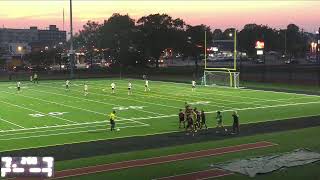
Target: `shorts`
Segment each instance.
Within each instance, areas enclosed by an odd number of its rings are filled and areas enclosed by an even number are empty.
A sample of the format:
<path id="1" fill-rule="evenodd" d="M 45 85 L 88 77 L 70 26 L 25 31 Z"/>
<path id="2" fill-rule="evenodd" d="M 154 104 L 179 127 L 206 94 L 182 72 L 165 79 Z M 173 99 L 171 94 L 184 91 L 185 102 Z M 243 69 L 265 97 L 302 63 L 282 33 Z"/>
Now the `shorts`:
<path id="1" fill-rule="evenodd" d="M 149 85 L 145 85 L 146 89 L 148 86 Z"/>
<path id="2" fill-rule="evenodd" d="M 184 121 L 184 118 L 179 118 L 179 121 L 182 122 Z"/>
<path id="3" fill-rule="evenodd" d="M 131 90 L 131 88 L 128 88 L 128 90 Z"/>
<path id="4" fill-rule="evenodd" d="M 110 120 L 111 127 L 114 127 L 115 125 L 115 121 L 111 119 Z"/>
<path id="5" fill-rule="evenodd" d="M 66 88 L 69 88 L 69 85 L 66 85 Z"/>
<path id="6" fill-rule="evenodd" d="M 114 90 L 114 88 L 111 89 Z"/>
<path id="7" fill-rule="evenodd" d="M 222 121 L 218 121 L 217 124 L 217 125 L 221 125 L 219 126 L 223 125 Z"/>
<path id="8" fill-rule="evenodd" d="M 17 87 L 17 90 L 20 91 L 20 87 Z"/>

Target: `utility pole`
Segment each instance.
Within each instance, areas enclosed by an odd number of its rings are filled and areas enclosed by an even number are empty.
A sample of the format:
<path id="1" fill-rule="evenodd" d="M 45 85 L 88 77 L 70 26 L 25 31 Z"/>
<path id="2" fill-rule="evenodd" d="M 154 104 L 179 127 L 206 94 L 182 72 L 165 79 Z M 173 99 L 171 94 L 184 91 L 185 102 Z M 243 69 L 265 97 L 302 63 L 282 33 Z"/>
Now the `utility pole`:
<path id="1" fill-rule="evenodd" d="M 287 29 L 284 30 L 285 36 L 285 56 L 287 56 Z"/>
<path id="2" fill-rule="evenodd" d="M 74 52 L 73 47 L 73 28 L 72 13 L 72 0 L 70 0 L 70 53 L 69 51 L 70 55 L 70 67 L 71 65 L 70 70 L 70 79 L 73 79 L 74 77 L 74 54 L 73 50 Z"/>
<path id="3" fill-rule="evenodd" d="M 317 61 L 320 65 L 320 26 L 317 33 L 317 42 L 316 51 Z"/>

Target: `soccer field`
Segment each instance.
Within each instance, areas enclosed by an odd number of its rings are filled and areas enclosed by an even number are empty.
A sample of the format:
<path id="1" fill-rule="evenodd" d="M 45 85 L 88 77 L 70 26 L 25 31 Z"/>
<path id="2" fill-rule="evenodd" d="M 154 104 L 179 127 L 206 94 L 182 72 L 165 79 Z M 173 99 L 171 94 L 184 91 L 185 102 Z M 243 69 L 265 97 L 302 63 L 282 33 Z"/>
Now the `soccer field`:
<path id="1" fill-rule="evenodd" d="M 22 82 L 22 91 L 18 93 L 14 82 L 4 82 L 0 83 L 1 90 L 0 101 L 1 108 L 0 113 L 0 151 L 5 151 L 24 148 L 41 147 L 56 145 L 116 138 L 122 137 L 139 136 L 183 130 L 178 128 L 178 110 L 184 108 L 184 103 L 187 102 L 200 110 L 206 110 L 208 127 L 214 127 L 216 111 L 219 110 L 223 112 L 224 123 L 228 125 L 232 124 L 231 111 L 238 110 L 241 124 L 248 123 L 253 123 L 316 115 L 319 115 L 320 96 L 289 93 L 244 89 L 236 89 L 216 87 L 206 87 L 198 86 L 195 92 L 191 92 L 191 84 L 154 81 L 149 82 L 151 92 L 144 92 L 144 81 L 131 79 L 94 79 L 90 80 L 71 80 L 70 91 L 65 91 L 65 82 L 60 80 L 54 81 L 42 81 L 38 84 Z M 108 115 L 114 108 L 117 112 L 116 126 L 120 131 L 110 132 Z M 133 85 L 133 95 L 127 96 L 127 86 L 129 80 Z M 86 81 L 89 87 L 89 94 L 84 97 L 83 86 Z M 116 82 L 116 94 L 111 94 L 111 82 Z"/>

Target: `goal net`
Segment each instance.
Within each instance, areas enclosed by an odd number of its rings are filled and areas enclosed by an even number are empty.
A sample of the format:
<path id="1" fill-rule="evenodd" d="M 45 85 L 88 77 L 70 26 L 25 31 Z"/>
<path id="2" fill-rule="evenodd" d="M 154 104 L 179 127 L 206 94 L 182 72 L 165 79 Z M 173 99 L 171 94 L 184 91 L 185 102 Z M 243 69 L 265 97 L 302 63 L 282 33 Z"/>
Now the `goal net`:
<path id="1" fill-rule="evenodd" d="M 202 78 L 202 85 L 209 86 L 223 86 L 230 87 L 239 88 L 239 80 L 240 82 L 239 75 L 240 74 L 239 72 L 221 71 L 204 71 L 204 74 Z"/>

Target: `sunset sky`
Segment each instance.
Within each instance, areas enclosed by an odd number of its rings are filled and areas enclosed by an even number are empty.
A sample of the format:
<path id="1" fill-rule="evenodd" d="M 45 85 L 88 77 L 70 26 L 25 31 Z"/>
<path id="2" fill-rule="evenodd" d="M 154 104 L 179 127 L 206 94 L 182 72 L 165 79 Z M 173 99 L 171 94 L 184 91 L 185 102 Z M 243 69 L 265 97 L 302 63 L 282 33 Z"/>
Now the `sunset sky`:
<path id="1" fill-rule="evenodd" d="M 100 0 L 96 1 L 80 0 L 73 0 L 73 5 L 74 27 L 77 32 L 87 20 L 93 20 L 102 22 L 114 13 L 129 14 L 132 18 L 137 19 L 142 16 L 154 13 L 166 13 L 175 18 L 181 18 L 191 25 L 203 24 L 210 25 L 212 29 L 219 28 L 224 29 L 228 27 L 234 27 L 241 29 L 245 24 L 250 23 L 264 24 L 276 28 L 285 28 L 288 23 L 295 23 L 306 31 L 315 32 L 320 25 L 320 1 L 248 1 L 217 1 L 213 0 L 201 1 L 168 1 L 153 1 L 149 0 L 139 1 L 116 1 Z M 66 24 L 65 29 L 69 31 L 69 0 L 38 0 L 34 1 L 20 0 L 0 0 L 0 26 L 8 28 L 29 28 L 29 26 L 37 26 L 41 28 L 48 27 L 49 24 L 55 24 L 62 30 L 62 17 L 63 7 L 65 11 Z"/>

